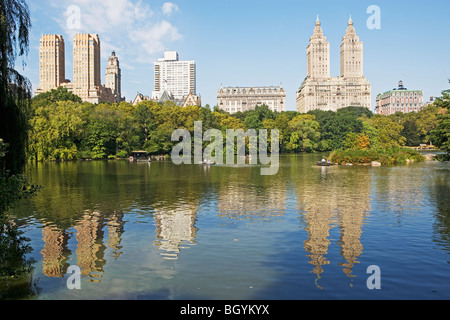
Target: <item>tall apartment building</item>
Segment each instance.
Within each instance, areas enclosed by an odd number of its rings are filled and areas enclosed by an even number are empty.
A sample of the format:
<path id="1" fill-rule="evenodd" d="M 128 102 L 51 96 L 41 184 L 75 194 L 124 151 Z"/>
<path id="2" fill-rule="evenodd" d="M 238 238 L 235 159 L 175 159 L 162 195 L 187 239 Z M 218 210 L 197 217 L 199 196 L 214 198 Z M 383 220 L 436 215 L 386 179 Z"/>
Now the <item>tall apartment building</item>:
<path id="1" fill-rule="evenodd" d="M 405 113 L 418 112 L 424 107 L 423 92 L 422 90 L 409 90 L 405 88 L 402 81 L 399 81 L 398 88 L 394 88 L 394 89 L 377 95 L 375 113 L 383 115 L 390 115 L 399 112 Z"/>
<path id="2" fill-rule="evenodd" d="M 297 103 L 297 111 L 301 113 L 306 113 L 311 110 L 337 111 L 339 109 L 350 106 L 359 106 L 371 109 L 371 85 L 367 79 L 363 76 L 363 44 L 357 35 L 351 17 L 349 20 L 346 32 L 342 40 L 340 52 L 341 56 L 341 69 L 340 76 L 336 77 L 330 77 L 330 44 L 324 35 L 319 18 L 317 19 L 313 35 L 307 48 L 307 76 L 297 92 L 296 105 Z"/>
<path id="3" fill-rule="evenodd" d="M 98 99 L 98 91 L 101 85 L 101 81 L 100 40 L 98 35 L 88 34 L 76 34 L 74 39 L 73 48 L 73 93 L 81 97 L 83 101 L 94 102 Z"/>
<path id="4" fill-rule="evenodd" d="M 113 51 L 108 61 L 106 69 L 105 83 L 105 87 L 111 89 L 114 97 L 115 102 L 118 103 L 122 101 L 121 90 L 121 71 L 120 67 L 119 60 L 114 51 Z"/>
<path id="5" fill-rule="evenodd" d="M 286 110 L 286 93 L 282 86 L 278 87 L 227 87 L 225 88 L 221 87 L 218 93 L 218 107 L 223 110 L 231 114 L 238 112 L 242 112 L 255 109 L 256 106 L 267 105 L 272 111 L 281 112 Z"/>
<path id="6" fill-rule="evenodd" d="M 43 93 L 59 87 L 64 87 L 78 96 L 85 102 L 97 103 L 104 101 L 113 103 L 122 101 L 120 80 L 121 74 L 118 58 L 113 54 L 109 61 L 107 71 L 107 86 L 101 84 L 101 75 L 100 40 L 98 35 L 88 34 L 76 34 L 73 43 L 73 81 L 65 80 L 65 45 L 63 37 L 58 35 L 43 35 L 40 44 L 40 85 L 35 94 Z"/>
<path id="7" fill-rule="evenodd" d="M 59 35 L 41 35 L 39 52 L 40 78 L 39 87 L 37 90 L 37 94 L 49 91 L 58 87 L 67 82 L 65 78 L 65 44 L 63 36 Z"/>
<path id="8" fill-rule="evenodd" d="M 196 95 L 196 65 L 194 61 L 180 61 L 177 51 L 165 51 L 164 58 L 158 60 L 155 64 L 154 87 L 154 91 L 152 95 L 152 100 L 158 100 L 161 98 L 165 91 L 174 97 L 175 100 L 180 100 L 185 99 L 189 94 Z"/>

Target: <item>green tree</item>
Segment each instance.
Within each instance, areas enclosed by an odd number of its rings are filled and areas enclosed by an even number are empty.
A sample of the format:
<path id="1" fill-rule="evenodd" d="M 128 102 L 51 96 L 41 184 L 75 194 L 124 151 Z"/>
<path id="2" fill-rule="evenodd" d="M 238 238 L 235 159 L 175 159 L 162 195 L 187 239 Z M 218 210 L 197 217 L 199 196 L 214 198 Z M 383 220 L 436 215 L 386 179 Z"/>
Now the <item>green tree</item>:
<path id="1" fill-rule="evenodd" d="M 28 139 L 28 118 L 30 110 L 31 86 L 29 81 L 14 69 L 16 60 L 20 56 L 24 57 L 28 54 L 29 38 L 29 34 L 31 27 L 31 23 L 28 6 L 24 0 L 0 0 L 0 116 L 0 138 L 9 145 L 8 151 L 4 157 L 0 160 L 0 171 L 7 172 L 11 175 L 17 174 L 22 172 L 26 162 L 26 156 L 25 152 Z"/>
<path id="2" fill-rule="evenodd" d="M 417 118 L 416 122 L 419 135 L 422 143 L 426 144 L 433 143 L 431 140 L 431 132 L 436 128 L 438 121 L 439 106 L 433 104 L 426 107 L 417 113 Z"/>
<path id="3" fill-rule="evenodd" d="M 370 149 L 371 144 L 370 142 L 370 138 L 364 133 L 357 134 L 353 132 L 350 133 L 346 135 L 345 145 L 346 149 L 359 150 L 365 150 Z"/>
<path id="4" fill-rule="evenodd" d="M 133 115 L 135 119 L 136 119 L 140 129 L 142 137 L 143 137 L 144 143 L 148 141 L 148 139 L 150 132 L 154 130 L 156 126 L 154 122 L 153 115 L 153 114 L 149 107 L 145 104 L 139 104 L 136 108 Z"/>
<path id="5" fill-rule="evenodd" d="M 438 122 L 436 128 L 432 133 L 432 136 L 434 140 L 434 144 L 446 152 L 446 154 L 439 157 L 440 160 L 445 161 L 450 161 L 450 89 L 449 89 L 442 92 L 442 97 L 439 97 L 434 104 L 442 110 L 438 116 Z"/>
<path id="6" fill-rule="evenodd" d="M 402 122 L 403 127 L 404 127 L 401 133 L 401 135 L 405 137 L 405 144 L 408 146 L 419 146 L 422 142 L 419 132 L 418 126 L 417 123 L 416 115 L 415 113 L 410 115 L 413 115 L 411 116 L 407 116 Z"/>
<path id="7" fill-rule="evenodd" d="M 117 140 L 119 127 L 118 124 L 122 114 L 120 110 L 116 110 L 111 106 L 107 104 L 100 104 L 96 106 L 92 105 L 88 107 L 89 109 L 87 121 L 83 133 L 81 147 L 81 158 L 88 158 L 95 160 L 108 158 L 106 157 L 116 155 L 117 151 Z"/>
<path id="8" fill-rule="evenodd" d="M 28 198 L 36 194 L 39 189 L 37 186 L 30 185 L 28 179 L 22 174 L 11 175 L 0 171 L 0 300 L 9 294 L 7 290 L 18 289 L 14 287 L 14 283 L 9 282 L 20 277 L 29 278 L 28 274 L 34 269 L 34 259 L 25 256 L 33 250 L 28 243 L 30 239 L 23 237 L 23 232 L 19 230 L 6 213 L 11 207 L 20 200 Z M 8 145 L 0 138 L 0 161 L 4 158 L 8 151 Z"/>
<path id="9" fill-rule="evenodd" d="M 435 141 L 435 145 L 447 153 L 439 157 L 440 160 L 445 161 L 450 161 L 450 113 L 439 116 L 439 122 L 436 129 L 432 133 Z"/>
<path id="10" fill-rule="evenodd" d="M 364 120 L 365 124 L 364 128 L 364 132 L 370 139 L 371 145 L 375 148 L 386 149 L 394 147 L 398 147 L 405 146 L 406 139 L 401 134 L 404 127 L 400 124 L 392 119 L 388 117 L 380 115 L 374 115 L 372 118 Z"/>
<path id="11" fill-rule="evenodd" d="M 289 126 L 291 127 L 292 131 L 289 144 L 286 149 L 294 152 L 313 152 L 319 149 L 319 144 L 321 136 L 319 123 L 316 120 L 315 116 L 311 115 L 299 115 L 290 121 Z"/>
<path id="12" fill-rule="evenodd" d="M 442 97 L 438 97 L 434 103 L 434 105 L 435 105 L 440 108 L 450 109 L 450 89 L 449 89 L 442 91 Z M 450 84 L 450 80 L 449 78 L 449 82 Z"/>
<path id="13" fill-rule="evenodd" d="M 68 89 L 63 87 L 59 87 L 56 89 L 52 89 L 51 91 L 45 92 L 35 96 L 32 100 L 33 104 L 38 105 L 36 104 L 44 103 L 49 104 L 47 103 L 52 103 L 60 101 L 69 101 L 81 103 L 82 99 L 78 96 L 67 90 Z"/>
<path id="14" fill-rule="evenodd" d="M 34 110 L 34 116 L 30 122 L 31 126 L 30 135 L 30 146 L 28 150 L 29 157 L 35 161 L 56 160 L 73 160 L 77 158 L 78 150 L 78 146 L 82 137 L 83 127 L 84 123 L 81 105 L 70 101 L 59 101 L 46 106 L 40 106 Z"/>
<path id="15" fill-rule="evenodd" d="M 116 156 L 120 158 L 125 158 L 132 154 L 130 153 L 135 150 L 142 149 L 145 139 L 149 137 L 142 129 L 144 128 L 135 117 L 133 113 L 130 111 L 130 107 L 132 108 L 134 107 L 130 104 L 122 102 L 118 105 L 113 105 L 113 108 L 116 110 L 118 118 L 117 120 L 116 143 Z M 154 128 L 150 126 L 149 128 Z"/>
<path id="16" fill-rule="evenodd" d="M 204 131 L 211 129 L 219 129 L 219 125 L 217 121 L 217 119 L 214 115 L 213 110 L 212 112 L 208 105 L 204 108 L 201 108 L 200 111 L 199 120 L 202 121 Z"/>
<path id="17" fill-rule="evenodd" d="M 363 131 L 363 123 L 360 119 L 361 114 L 367 118 L 366 111 L 360 110 L 362 108 L 345 108 L 337 112 L 316 110 L 308 113 L 315 116 L 316 120 L 319 124 L 321 129 L 321 140 L 324 147 L 327 146 L 328 150 L 336 150 L 345 148 L 345 140 L 348 133 L 359 133 Z"/>
<path id="18" fill-rule="evenodd" d="M 288 145 L 290 141 L 290 137 L 293 129 L 289 126 L 289 122 L 297 115 L 297 113 L 293 114 L 294 113 L 282 112 L 276 118 L 272 129 L 276 129 L 280 130 L 280 152 L 284 153 L 288 151 L 287 149 L 287 145 Z"/>
<path id="19" fill-rule="evenodd" d="M 256 106 L 254 110 L 247 111 L 243 113 L 245 117 L 244 124 L 246 128 L 258 130 L 263 128 L 263 121 L 266 120 L 271 119 L 275 119 L 276 117 L 275 113 L 272 111 L 270 109 L 267 105 L 262 105 L 260 106 Z"/>

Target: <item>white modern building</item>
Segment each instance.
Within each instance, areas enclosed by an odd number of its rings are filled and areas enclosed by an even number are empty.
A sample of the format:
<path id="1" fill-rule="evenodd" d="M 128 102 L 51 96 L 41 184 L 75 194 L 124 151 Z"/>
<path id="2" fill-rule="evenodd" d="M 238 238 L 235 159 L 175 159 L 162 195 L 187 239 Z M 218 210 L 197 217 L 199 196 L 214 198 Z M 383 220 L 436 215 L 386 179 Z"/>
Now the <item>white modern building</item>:
<path id="1" fill-rule="evenodd" d="M 155 64 L 154 87 L 154 91 L 152 95 L 152 100 L 159 100 L 166 91 L 175 98 L 173 99 L 180 100 L 185 99 L 189 94 L 196 95 L 196 66 L 195 61 L 180 61 L 177 51 L 165 51 L 164 58 L 158 60 Z"/>

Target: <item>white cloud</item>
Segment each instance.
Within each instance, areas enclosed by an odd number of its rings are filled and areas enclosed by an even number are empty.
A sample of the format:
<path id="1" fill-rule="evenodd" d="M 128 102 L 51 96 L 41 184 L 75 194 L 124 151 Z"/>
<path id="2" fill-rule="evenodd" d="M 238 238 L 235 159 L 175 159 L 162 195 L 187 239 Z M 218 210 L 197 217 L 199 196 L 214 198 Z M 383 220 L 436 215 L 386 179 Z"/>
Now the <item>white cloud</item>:
<path id="1" fill-rule="evenodd" d="M 173 3 L 169 2 L 167 2 L 163 4 L 163 6 L 162 10 L 165 15 L 169 16 L 174 12 L 179 11 L 179 9 L 177 5 Z"/>
<path id="2" fill-rule="evenodd" d="M 88 33 L 99 34 L 101 43 L 103 57 L 107 56 L 115 49 L 121 60 L 125 59 L 129 61 L 152 63 L 154 56 L 162 51 L 172 42 L 182 38 L 177 28 L 170 22 L 163 18 L 161 11 L 153 11 L 149 5 L 140 0 L 99 0 L 95 1 L 87 0 L 48 0 L 52 6 L 61 11 L 62 18 L 55 19 L 65 31 L 67 36 L 66 43 L 70 43 L 76 33 Z M 80 29 L 72 29 L 67 22 L 71 17 L 67 10 L 71 6 L 79 7 Z M 178 5 L 168 2 L 162 6 L 162 12 L 167 18 L 173 12 L 179 10 Z"/>

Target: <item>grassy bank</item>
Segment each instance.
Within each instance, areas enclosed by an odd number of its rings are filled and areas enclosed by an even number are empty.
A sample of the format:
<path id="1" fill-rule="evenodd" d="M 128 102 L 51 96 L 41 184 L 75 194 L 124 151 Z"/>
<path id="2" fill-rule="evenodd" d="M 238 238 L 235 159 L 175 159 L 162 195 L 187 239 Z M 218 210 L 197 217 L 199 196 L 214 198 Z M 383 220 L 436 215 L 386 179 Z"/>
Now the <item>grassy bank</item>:
<path id="1" fill-rule="evenodd" d="M 340 150 L 332 152 L 329 158 L 330 161 L 339 164 L 369 164 L 374 161 L 380 162 L 383 165 L 389 165 L 404 164 L 409 161 L 420 162 L 424 161 L 425 159 L 418 151 L 404 148 L 393 148 L 389 149 L 379 149 L 357 150 Z"/>

